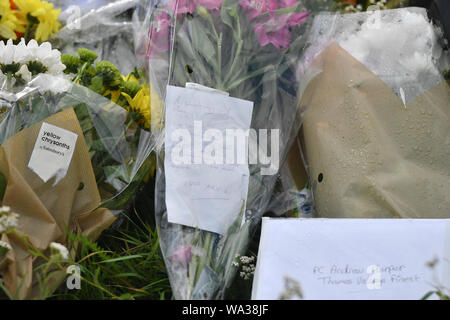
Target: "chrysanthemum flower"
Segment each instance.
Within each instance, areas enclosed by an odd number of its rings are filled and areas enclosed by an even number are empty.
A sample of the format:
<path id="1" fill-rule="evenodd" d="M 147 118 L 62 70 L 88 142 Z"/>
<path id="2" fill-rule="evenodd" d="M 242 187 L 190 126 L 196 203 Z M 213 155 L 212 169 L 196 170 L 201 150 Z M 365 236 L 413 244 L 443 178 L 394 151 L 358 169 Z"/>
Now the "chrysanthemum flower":
<path id="1" fill-rule="evenodd" d="M 61 24 L 58 20 L 59 16 L 61 12 L 61 9 L 55 9 L 53 4 L 45 1 L 35 0 L 14 0 L 15 5 L 18 7 L 17 16 L 22 24 L 27 27 L 30 22 L 30 16 L 38 20 L 38 24 L 34 38 L 39 41 L 47 41 L 48 37 L 59 31 Z"/>
<path id="2" fill-rule="evenodd" d="M 143 84 L 141 89 L 133 96 L 126 92 L 121 93 L 126 99 L 128 103 L 129 107 L 129 111 L 135 112 L 139 114 L 143 117 L 143 124 L 146 129 L 158 130 L 161 121 L 162 113 L 162 102 L 158 94 L 153 90 L 146 84 Z M 130 74 L 128 77 L 123 77 L 126 82 L 139 84 L 139 80 Z"/>
<path id="3" fill-rule="evenodd" d="M 151 124 L 151 107 L 150 94 L 150 90 L 148 86 L 144 86 L 133 98 L 126 93 L 122 92 L 122 95 L 127 99 L 129 106 L 130 111 L 135 112 L 139 114 L 143 117 L 144 127 L 150 130 Z"/>
<path id="4" fill-rule="evenodd" d="M 61 53 L 57 50 L 52 48 L 50 43 L 46 42 L 39 45 L 35 40 L 31 40 L 27 45 L 23 38 L 18 45 L 14 45 L 11 39 L 5 43 L 0 40 L 0 66 L 7 66 L 12 64 L 27 65 L 29 71 L 35 75 L 38 73 L 47 73 L 56 76 L 63 75 L 63 72 L 66 67 L 61 61 Z"/>

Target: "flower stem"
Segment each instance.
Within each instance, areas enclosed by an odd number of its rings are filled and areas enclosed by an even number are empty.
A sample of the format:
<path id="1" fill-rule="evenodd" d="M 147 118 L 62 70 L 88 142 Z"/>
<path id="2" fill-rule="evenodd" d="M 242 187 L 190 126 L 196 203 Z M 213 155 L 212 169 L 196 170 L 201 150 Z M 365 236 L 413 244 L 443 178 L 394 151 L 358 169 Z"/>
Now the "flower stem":
<path id="1" fill-rule="evenodd" d="M 227 75 L 225 79 L 224 83 L 227 83 L 230 79 L 232 76 L 238 60 L 239 60 L 242 49 L 243 43 L 241 32 L 240 22 L 239 20 L 239 16 L 235 16 L 237 27 L 237 31 L 238 45 L 235 56 L 234 57 L 233 62 Z"/>
<path id="2" fill-rule="evenodd" d="M 90 64 L 87 62 L 85 62 L 77 76 L 73 81 L 74 83 L 78 83 L 78 82 L 81 78 L 82 75 L 86 69 Z"/>

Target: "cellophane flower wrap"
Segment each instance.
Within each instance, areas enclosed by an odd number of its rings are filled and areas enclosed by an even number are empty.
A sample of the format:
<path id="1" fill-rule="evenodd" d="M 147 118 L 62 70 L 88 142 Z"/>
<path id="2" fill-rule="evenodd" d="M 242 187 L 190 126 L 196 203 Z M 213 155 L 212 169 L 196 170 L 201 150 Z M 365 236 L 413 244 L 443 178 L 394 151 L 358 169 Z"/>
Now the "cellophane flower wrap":
<path id="1" fill-rule="evenodd" d="M 230 97 L 252 101 L 254 105 L 251 129 L 279 129 L 280 159 L 282 163 L 301 123 L 296 116 L 298 104 L 298 80 L 296 76 L 297 65 L 304 43 L 304 34 L 308 27 L 309 20 L 315 11 L 332 7 L 332 1 L 307 1 L 285 0 L 260 1 L 255 0 L 180 0 L 159 5 L 152 13 L 148 41 L 149 77 L 153 87 L 164 98 L 167 85 L 185 87 L 186 83 L 195 83 L 229 93 Z M 161 247 L 167 266 L 174 295 L 178 299 L 223 299 L 236 273 L 236 257 L 245 253 L 247 245 L 269 202 L 277 179 L 277 175 L 261 175 L 262 165 L 250 165 L 250 177 L 247 201 L 226 233 L 222 235 L 168 222 L 168 215 L 166 205 L 163 137 L 159 142 L 159 150 L 156 189 L 156 217 Z M 211 212 L 212 216 L 221 212 Z"/>
<path id="2" fill-rule="evenodd" d="M 127 74 L 133 71 L 136 66 L 136 61 L 134 51 L 135 42 L 134 39 L 135 30 L 141 26 L 144 0 L 98 0 L 88 1 L 80 0 L 76 1 L 68 0 L 53 0 L 58 7 L 62 9 L 60 19 L 63 26 L 59 32 L 50 40 L 61 49 L 63 53 L 74 53 L 80 48 L 87 48 L 94 51 L 99 55 L 100 59 L 107 60 L 115 64 L 123 74 Z"/>
<path id="3" fill-rule="evenodd" d="M 305 89 L 301 101 L 303 158 L 307 169 L 317 215 L 323 218 L 448 218 L 450 210 L 450 177 L 449 161 L 448 142 L 450 138 L 450 88 L 449 83 L 450 57 L 448 46 L 439 22 L 430 20 L 430 13 L 423 8 L 409 7 L 390 10 L 381 10 L 347 14 L 322 14 L 316 16 L 310 34 L 309 47 L 302 62 L 305 81 L 303 85 Z"/>
<path id="4" fill-rule="evenodd" d="M 47 42 L 40 45 L 32 39 L 27 45 L 23 39 L 15 46 L 10 39 L 7 44 L 0 42 L 0 145 L 22 130 L 34 125 L 64 110 L 73 108 L 83 133 L 90 157 L 101 199 L 101 206 L 119 213 L 131 205 L 131 200 L 139 188 L 153 173 L 155 162 L 151 155 L 154 145 L 150 130 L 150 107 L 147 102 L 150 89 L 145 85 L 138 85 L 134 76 L 123 77 L 114 65 L 105 61 L 97 61 L 97 54 L 88 50 L 80 50 L 81 57 L 74 56 L 61 58 L 61 53 Z"/>

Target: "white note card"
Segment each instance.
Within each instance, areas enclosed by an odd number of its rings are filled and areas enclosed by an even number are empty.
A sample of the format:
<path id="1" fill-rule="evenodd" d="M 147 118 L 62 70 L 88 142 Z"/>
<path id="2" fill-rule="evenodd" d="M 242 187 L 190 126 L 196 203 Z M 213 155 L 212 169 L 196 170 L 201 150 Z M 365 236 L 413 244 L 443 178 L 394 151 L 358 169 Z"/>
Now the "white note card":
<path id="1" fill-rule="evenodd" d="M 69 168 L 73 155 L 78 135 L 70 131 L 44 122 L 41 127 L 30 159 L 28 165 L 28 167 L 40 177 L 45 183 L 52 178 L 56 178 L 54 184 L 55 186 L 61 179 L 65 177 Z"/>
<path id="2" fill-rule="evenodd" d="M 226 137 L 234 137 L 230 132 L 243 132 L 248 134 L 251 123 L 253 108 L 253 102 L 229 97 L 223 94 L 199 87 L 185 88 L 168 86 L 166 98 L 165 153 L 166 204 L 169 222 L 180 224 L 220 234 L 225 234 L 228 228 L 237 218 L 241 210 L 245 209 L 249 182 L 248 149 L 248 140 L 242 145 L 242 139 Z"/>
<path id="3" fill-rule="evenodd" d="M 264 218 L 256 270 L 253 283 L 252 298 L 256 300 L 296 299 L 333 300 L 419 300 L 438 286 L 450 287 L 450 220 L 368 219 L 274 219 Z"/>

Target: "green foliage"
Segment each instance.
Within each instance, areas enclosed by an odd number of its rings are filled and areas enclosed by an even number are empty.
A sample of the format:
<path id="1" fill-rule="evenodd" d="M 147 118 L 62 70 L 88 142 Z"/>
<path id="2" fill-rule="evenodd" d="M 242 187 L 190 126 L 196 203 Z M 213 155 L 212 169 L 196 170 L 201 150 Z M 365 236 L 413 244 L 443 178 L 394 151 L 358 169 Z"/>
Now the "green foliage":
<path id="1" fill-rule="evenodd" d="M 62 63 L 66 66 L 65 73 L 78 73 L 78 69 L 80 68 L 81 64 L 81 59 L 77 56 L 70 54 L 63 54 L 61 57 L 61 59 Z"/>
<path id="2" fill-rule="evenodd" d="M 98 76 L 102 78 L 103 79 L 103 83 L 111 90 L 115 90 L 119 89 L 119 88 L 122 83 L 122 77 L 120 73 L 120 72 L 115 65 L 110 62 L 106 61 L 99 61 L 96 65 L 96 71 L 95 69 L 96 76 Z"/>
<path id="3" fill-rule="evenodd" d="M 64 284 L 52 299 L 86 300 L 97 299 L 170 299 L 171 295 L 170 285 L 168 280 L 162 255 L 159 248 L 157 232 L 152 230 L 149 224 L 144 222 L 137 214 L 131 218 L 127 216 L 122 217 L 124 221 L 118 230 L 108 230 L 101 237 L 98 242 L 91 241 L 85 236 L 78 234 L 70 234 L 69 239 L 72 244 L 78 247 L 76 262 L 81 269 L 81 290 L 68 290 Z"/>
<path id="4" fill-rule="evenodd" d="M 6 191 L 7 185 L 7 180 L 5 176 L 0 171 L 0 201 L 2 201 L 4 197 Z"/>
<path id="5" fill-rule="evenodd" d="M 443 293 L 439 290 L 435 291 L 431 291 L 424 295 L 421 300 L 427 300 L 435 295 L 441 300 L 450 300 L 450 296 L 448 296 Z"/>
<path id="6" fill-rule="evenodd" d="M 82 48 L 78 50 L 78 54 L 81 60 L 81 61 L 86 62 L 90 64 L 94 63 L 94 61 L 98 58 L 98 54 L 90 50 L 83 48 Z"/>
<path id="7" fill-rule="evenodd" d="M 10 64 L 0 64 L 0 70 L 1 70 L 3 74 L 14 74 L 19 71 L 20 65 L 19 63 L 12 63 Z"/>
<path id="8" fill-rule="evenodd" d="M 366 11 L 369 6 L 373 5 L 377 5 L 382 9 L 392 9 L 396 8 L 403 7 L 409 4 L 410 0 L 389 0 L 385 2 L 378 0 L 372 2 L 368 0 L 356 0 L 354 4 L 354 6 L 360 5 L 361 7 L 360 9 L 352 10 L 346 10 L 347 12 L 360 11 Z M 343 9 L 350 6 L 352 2 L 341 0 L 335 0 L 335 1 L 340 8 Z"/>
<path id="9" fill-rule="evenodd" d="M 27 64 L 27 66 L 29 71 L 31 72 L 33 76 L 35 76 L 42 73 L 46 73 L 47 71 L 47 67 L 42 63 L 38 61 L 32 61 Z"/>
<path id="10" fill-rule="evenodd" d="M 450 70 L 446 70 L 448 71 L 444 71 L 444 77 L 446 80 L 450 80 Z"/>
<path id="11" fill-rule="evenodd" d="M 135 96 L 142 88 L 138 83 L 131 81 L 124 81 L 123 84 L 123 92 L 124 92 L 134 98 Z"/>

